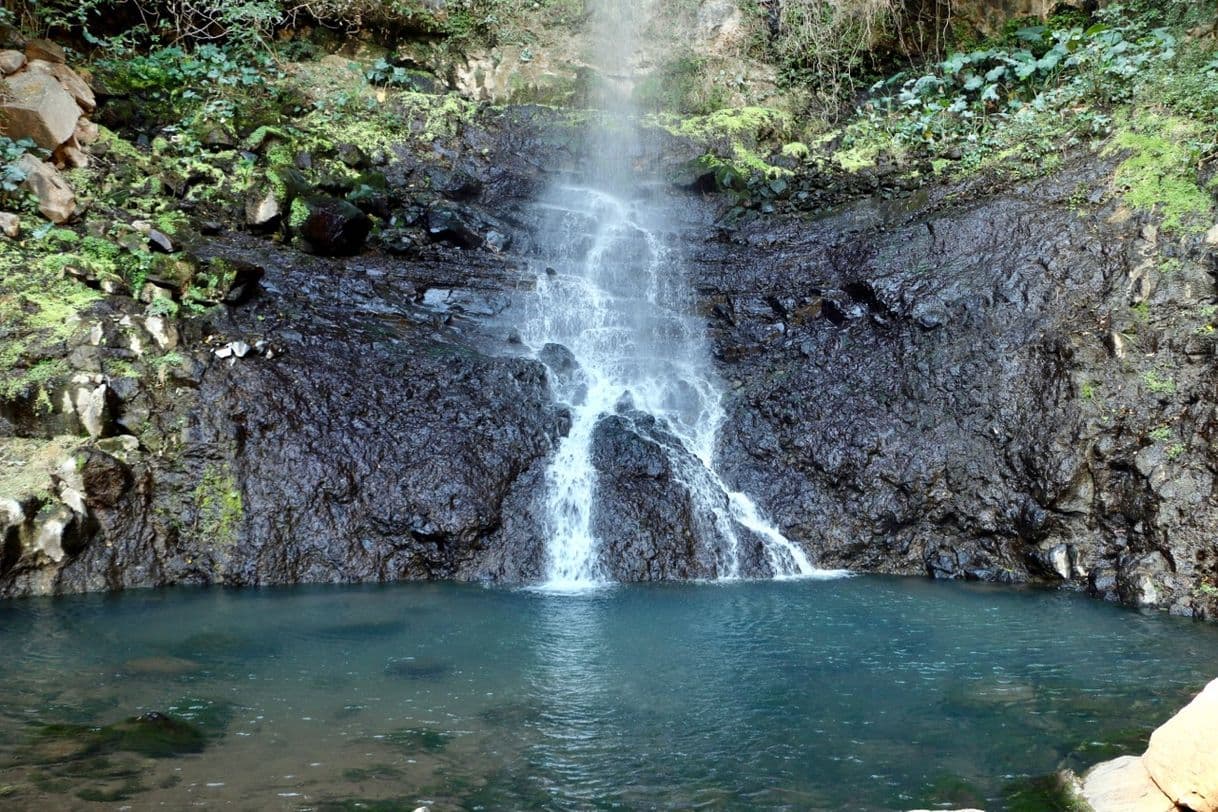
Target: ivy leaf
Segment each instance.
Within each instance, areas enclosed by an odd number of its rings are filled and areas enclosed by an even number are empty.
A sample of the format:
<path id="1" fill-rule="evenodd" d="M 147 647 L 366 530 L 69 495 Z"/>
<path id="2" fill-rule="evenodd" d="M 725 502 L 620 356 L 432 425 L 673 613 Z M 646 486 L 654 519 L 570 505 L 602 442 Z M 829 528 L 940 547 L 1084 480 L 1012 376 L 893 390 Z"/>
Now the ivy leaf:
<path id="1" fill-rule="evenodd" d="M 985 81 L 991 83 L 996 82 L 1003 78 L 1006 74 L 1007 70 L 1006 66 L 1000 65 L 987 72 L 985 76 Z"/>
<path id="2" fill-rule="evenodd" d="M 942 69 L 947 76 L 955 76 L 967 63 L 968 59 L 964 54 L 958 53 L 953 53 L 950 57 L 941 64 Z"/>
<path id="3" fill-rule="evenodd" d="M 998 101 L 999 98 L 997 85 L 991 84 L 986 86 L 980 97 L 982 101 Z"/>
<path id="4" fill-rule="evenodd" d="M 984 79 L 976 74 L 970 74 L 966 80 L 963 86 L 966 91 L 974 91 L 982 87 L 984 83 Z"/>
<path id="5" fill-rule="evenodd" d="M 1019 29 L 1015 32 L 1015 36 L 1021 40 L 1033 43 L 1038 43 L 1042 41 L 1046 30 L 1046 26 L 1034 26 Z"/>

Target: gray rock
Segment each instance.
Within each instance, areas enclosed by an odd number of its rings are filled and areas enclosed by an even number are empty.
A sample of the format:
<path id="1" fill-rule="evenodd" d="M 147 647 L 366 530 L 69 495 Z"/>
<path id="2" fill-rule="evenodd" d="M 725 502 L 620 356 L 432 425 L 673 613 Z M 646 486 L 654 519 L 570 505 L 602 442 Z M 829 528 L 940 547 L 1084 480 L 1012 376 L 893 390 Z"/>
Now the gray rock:
<path id="1" fill-rule="evenodd" d="M 19 51 L 13 50 L 0 51 L 0 72 L 7 76 L 17 72 L 26 65 L 26 58 L 24 54 Z"/>

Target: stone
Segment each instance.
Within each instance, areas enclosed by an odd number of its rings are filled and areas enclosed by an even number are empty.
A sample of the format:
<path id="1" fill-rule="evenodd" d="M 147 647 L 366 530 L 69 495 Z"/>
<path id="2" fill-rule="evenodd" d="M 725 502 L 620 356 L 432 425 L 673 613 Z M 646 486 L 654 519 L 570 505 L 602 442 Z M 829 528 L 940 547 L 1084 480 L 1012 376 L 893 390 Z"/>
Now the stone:
<path id="1" fill-rule="evenodd" d="M 451 204 L 430 209 L 427 213 L 427 232 L 434 241 L 445 242 L 467 249 L 485 247 L 497 252 L 506 248 L 511 242 L 507 226 L 473 207 Z"/>
<path id="2" fill-rule="evenodd" d="M 69 141 L 57 149 L 54 154 L 57 163 L 62 164 L 69 168 L 87 168 L 89 164 L 89 156 L 80 148 Z"/>
<path id="3" fill-rule="evenodd" d="M 20 233 L 20 218 L 18 215 L 6 212 L 0 212 L 0 232 L 9 238 L 14 239 L 18 237 Z"/>
<path id="4" fill-rule="evenodd" d="M 26 64 L 26 58 L 24 54 L 17 50 L 8 50 L 0 51 L 0 72 L 7 76 L 17 72 Z"/>
<path id="5" fill-rule="evenodd" d="M 76 130 L 74 134 L 74 139 L 79 146 L 84 148 L 96 143 L 100 136 L 100 130 L 99 125 L 83 117 L 78 121 Z"/>
<path id="6" fill-rule="evenodd" d="M 367 215 L 351 203 L 334 198 L 321 198 L 308 202 L 309 212 L 300 228 L 300 234 L 307 242 L 312 252 L 324 256 L 348 256 L 358 253 L 363 247 L 372 224 Z"/>
<path id="7" fill-rule="evenodd" d="M 96 109 L 96 99 L 92 90 L 84 79 L 66 64 L 50 62 L 39 59 L 30 61 L 27 66 L 27 70 L 47 74 L 53 77 L 74 100 L 82 112 L 91 113 Z"/>
<path id="8" fill-rule="evenodd" d="M 1165 795 L 1152 778 L 1140 756 L 1126 756 L 1097 765 L 1085 773 L 1082 779 L 1082 795 L 1096 812 L 1173 812 L 1176 808 L 1170 798 Z"/>
<path id="9" fill-rule="evenodd" d="M 1218 730 L 1218 680 L 1213 680 L 1188 705 L 1152 733 L 1149 745 L 1143 759 L 1150 776 L 1171 802 L 1196 812 L 1215 812 L 1218 808 Z"/>
<path id="10" fill-rule="evenodd" d="M 243 341 L 239 341 L 230 342 L 229 346 L 234 356 L 238 358 L 244 358 L 250 351 L 250 345 Z"/>
<path id="11" fill-rule="evenodd" d="M 153 251 L 158 251 L 165 254 L 170 254 L 175 253 L 177 249 L 173 241 L 169 236 L 158 230 L 150 228 L 147 233 L 149 245 Z"/>
<path id="12" fill-rule="evenodd" d="M 33 550 L 44 555 L 51 560 L 58 563 L 64 560 L 74 545 L 78 532 L 77 516 L 71 509 L 63 505 L 45 507 L 35 519 L 37 527 L 34 537 Z"/>
<path id="13" fill-rule="evenodd" d="M 177 348 L 180 338 L 177 328 L 163 317 L 159 316 L 149 316 L 145 319 L 144 326 L 146 330 L 156 343 L 160 349 L 167 351 Z"/>
<path id="14" fill-rule="evenodd" d="M 137 452 L 139 448 L 139 441 L 137 437 L 127 434 L 96 440 L 95 447 L 99 450 L 116 457 L 122 459 Z"/>
<path id="15" fill-rule="evenodd" d="M 1204 239 L 1205 244 L 1209 246 L 1218 246 L 1218 224 L 1214 224 L 1206 233 Z"/>
<path id="16" fill-rule="evenodd" d="M 130 469 L 116 457 L 99 450 L 78 451 L 79 460 L 77 464 L 82 481 L 85 502 L 91 509 L 111 508 L 117 505 L 123 496 L 130 488 L 133 481 Z"/>
<path id="17" fill-rule="evenodd" d="M 50 73 L 39 71 L 25 71 L 7 78 L 9 96 L 0 105 L 0 132 L 15 140 L 29 138 L 42 148 L 53 151 L 71 138 L 76 129 L 81 112 L 75 100 Z"/>
<path id="18" fill-rule="evenodd" d="M 72 404 L 81 424 L 92 438 L 96 438 L 101 436 L 106 432 L 109 420 L 108 386 L 104 383 L 94 386 L 88 382 L 78 386 L 72 399 Z"/>
<path id="19" fill-rule="evenodd" d="M 268 189 L 260 193 L 255 194 L 248 198 L 245 205 L 246 222 L 248 226 L 258 230 L 272 229 L 281 220 L 283 212 L 281 203 L 273 190 Z"/>
<path id="20" fill-rule="evenodd" d="M 17 166 L 25 175 L 24 185 L 36 195 L 40 212 L 53 223 L 59 224 L 68 221 L 75 213 L 75 195 L 54 165 L 39 160 L 32 155 L 26 154 L 18 161 Z"/>
<path id="21" fill-rule="evenodd" d="M 30 61 L 39 60 L 61 64 L 66 62 L 66 55 L 63 47 L 50 40 L 43 38 L 28 41 L 25 48 L 25 55 Z"/>

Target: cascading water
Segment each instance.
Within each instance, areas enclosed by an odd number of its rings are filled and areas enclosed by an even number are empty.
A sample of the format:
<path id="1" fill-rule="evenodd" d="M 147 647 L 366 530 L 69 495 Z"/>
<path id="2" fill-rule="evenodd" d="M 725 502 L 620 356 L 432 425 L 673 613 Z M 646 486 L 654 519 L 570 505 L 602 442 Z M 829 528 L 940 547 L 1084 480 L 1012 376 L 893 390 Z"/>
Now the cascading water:
<path id="1" fill-rule="evenodd" d="M 628 101 L 633 20 L 641 18 L 637 1 L 604 0 L 600 9 L 603 76 L 612 77 L 602 84 L 600 106 L 606 115 L 587 135 L 586 182 L 555 185 L 540 203 L 545 224 L 536 293 L 521 337 L 549 367 L 556 396 L 571 407 L 571 426 L 546 474 L 545 511 L 549 543 L 547 586 L 574 589 L 607 581 L 596 531 L 598 477 L 593 458 L 594 437 L 602 420 L 617 414 L 637 431 L 658 439 L 671 469 L 686 491 L 696 518 L 696 543 L 704 546 L 702 574 L 716 579 L 742 576 L 741 536 L 761 542 L 765 564 L 751 567 L 748 574 L 796 576 L 817 574 L 802 551 L 770 524 L 746 494 L 730 491 L 714 469 L 715 440 L 723 416 L 720 390 L 669 227 L 663 203 L 635 173 L 629 161 L 639 152 L 639 134 Z"/>

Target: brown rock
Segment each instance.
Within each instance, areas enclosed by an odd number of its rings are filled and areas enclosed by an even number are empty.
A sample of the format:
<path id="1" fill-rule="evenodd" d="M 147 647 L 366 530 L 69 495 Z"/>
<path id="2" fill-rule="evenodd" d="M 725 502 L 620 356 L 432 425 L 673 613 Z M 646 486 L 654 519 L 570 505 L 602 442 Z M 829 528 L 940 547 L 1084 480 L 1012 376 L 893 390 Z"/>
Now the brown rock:
<path id="1" fill-rule="evenodd" d="M 66 63 L 66 55 L 63 48 L 58 44 L 46 39 L 36 39 L 28 42 L 25 48 L 25 56 L 31 60 L 43 60 L 54 63 Z"/>
<path id="2" fill-rule="evenodd" d="M 0 212 L 0 232 L 9 238 L 14 239 L 18 237 L 20 233 L 20 219 L 18 215 L 5 212 Z"/>
<path id="3" fill-rule="evenodd" d="M 17 72 L 26 64 L 26 58 L 24 54 L 17 50 L 8 50 L 0 51 L 0 72 L 7 76 Z"/>
<path id="4" fill-rule="evenodd" d="M 1218 808 L 1218 680 L 1213 680 L 1188 705 L 1152 733 L 1147 751 L 1143 757 L 1150 776 L 1169 798 L 1178 805 L 1197 812 L 1215 812 Z"/>
<path id="5" fill-rule="evenodd" d="M 56 161 L 70 168 L 86 168 L 89 164 L 89 156 L 73 142 L 69 141 L 60 147 L 54 154 Z"/>
<path id="6" fill-rule="evenodd" d="M 83 148 L 91 145 L 97 141 L 100 136 L 100 129 L 97 124 L 87 119 L 82 117 L 78 122 L 76 130 L 74 134 L 75 141 Z"/>
<path id="7" fill-rule="evenodd" d="M 31 60 L 28 64 L 27 70 L 48 74 L 55 78 L 63 89 L 70 94 L 84 113 L 91 113 L 96 107 L 96 99 L 92 90 L 86 81 L 70 67 L 65 64 L 49 62 L 44 60 Z"/>
<path id="8" fill-rule="evenodd" d="M 25 175 L 24 185 L 37 195 L 40 212 L 54 223 L 63 223 L 72 217 L 75 212 L 75 196 L 71 189 L 53 165 L 41 161 L 27 153 L 18 161 L 17 166 Z"/>
<path id="9" fill-rule="evenodd" d="M 52 151 L 72 137 L 80 117 L 80 109 L 73 98 L 50 73 L 41 71 L 25 71 L 7 78 L 10 96 L 0 104 L 0 132 L 15 140 L 30 138 L 40 147 Z"/>
<path id="10" fill-rule="evenodd" d="M 1097 765 L 1083 775 L 1082 782 L 1082 795 L 1096 812 L 1175 812 L 1175 804 L 1160 789 L 1148 773 L 1142 758 L 1135 756 L 1126 756 Z"/>

